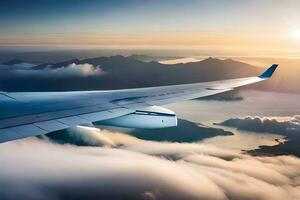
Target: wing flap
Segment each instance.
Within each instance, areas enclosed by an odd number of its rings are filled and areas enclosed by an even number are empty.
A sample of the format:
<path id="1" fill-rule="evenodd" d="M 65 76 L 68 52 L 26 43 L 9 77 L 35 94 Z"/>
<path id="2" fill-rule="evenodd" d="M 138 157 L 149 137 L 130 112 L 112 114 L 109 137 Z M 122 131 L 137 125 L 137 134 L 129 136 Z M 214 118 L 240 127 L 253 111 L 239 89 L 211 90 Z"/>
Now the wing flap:
<path id="1" fill-rule="evenodd" d="M 18 139 L 25 138 L 23 137 L 22 136 L 22 135 L 18 133 L 11 128 L 7 128 L 9 129 L 1 129 L 0 136 L 0 142 L 4 142 Z M 42 132 L 41 134 L 43 134 Z"/>
<path id="2" fill-rule="evenodd" d="M 42 121 L 29 124 L 0 129 L 0 143 L 23 138 L 33 136 L 41 135 L 56 131 L 61 130 L 77 125 L 81 125 L 103 120 L 114 118 L 134 112 L 134 110 L 123 108 L 114 108 L 114 109 L 103 111 L 85 114 L 70 117 L 60 118 L 53 120 Z"/>
<path id="3" fill-rule="evenodd" d="M 18 126 L 11 128 L 11 130 L 15 132 L 21 136 L 26 136 L 28 132 L 29 133 L 35 135 L 44 134 L 48 132 L 44 130 L 31 124 L 26 125 Z"/>
<path id="4" fill-rule="evenodd" d="M 77 116 L 71 116 L 73 117 L 69 117 L 58 119 L 56 120 L 70 127 L 73 126 L 77 125 L 81 125 L 90 123 L 90 121 Z"/>
<path id="5" fill-rule="evenodd" d="M 30 114 L 22 116 L 12 117 L 1 119 L 0 120 L 0 129 L 5 128 L 22 125 L 24 124 L 35 123 L 52 120 L 68 117 L 73 116 L 78 116 L 82 114 L 96 113 L 97 112 L 108 110 L 120 107 L 120 106 L 115 105 L 111 104 L 107 104 L 107 107 L 105 107 L 98 105 L 89 106 L 77 108 L 61 110 L 56 110 L 49 112 L 45 112 L 34 114 Z"/>
<path id="6" fill-rule="evenodd" d="M 94 122 L 104 120 L 106 119 L 118 117 L 124 115 L 134 112 L 134 110 L 130 110 L 125 108 L 119 108 L 117 109 L 113 109 L 105 111 L 91 113 L 79 115 L 79 117 L 87 120 L 91 122 Z"/>
<path id="7" fill-rule="evenodd" d="M 69 126 L 66 125 L 56 120 L 48 120 L 50 121 L 46 121 L 35 123 L 34 124 L 35 126 L 40 128 L 41 129 L 42 129 L 49 133 L 50 132 L 52 132 L 68 128 Z"/>
<path id="8" fill-rule="evenodd" d="M 31 136 L 35 136 L 44 134 L 48 133 L 48 132 L 32 124 L 28 124 L 28 125 L 17 126 L 15 127 L 3 129 L 0 129 L 0 142 L 5 142 L 18 139 L 25 138 Z"/>

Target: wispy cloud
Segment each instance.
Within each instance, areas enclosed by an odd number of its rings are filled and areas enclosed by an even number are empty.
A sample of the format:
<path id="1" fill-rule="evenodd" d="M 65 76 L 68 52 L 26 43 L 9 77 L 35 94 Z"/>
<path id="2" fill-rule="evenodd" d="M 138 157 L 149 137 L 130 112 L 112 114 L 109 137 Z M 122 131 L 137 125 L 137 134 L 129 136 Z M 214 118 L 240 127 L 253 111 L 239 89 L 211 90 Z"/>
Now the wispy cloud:
<path id="1" fill-rule="evenodd" d="M 146 141 L 121 133 L 113 133 L 105 130 L 100 133 L 97 129 L 82 128 L 78 127 L 76 131 L 87 141 L 97 139 L 99 147 L 81 147 L 55 144 L 45 140 L 31 139 L 7 143 L 0 145 L 0 192 L 1 199 L 17 198 L 46 199 L 61 199 L 65 197 L 72 199 L 97 199 L 101 198 L 114 199 L 208 199 L 214 200 L 225 199 L 259 199 L 263 200 L 300 199 L 300 159 L 290 156 L 268 157 L 255 157 L 248 155 L 243 155 L 234 151 L 196 143 L 175 143 Z M 88 137 L 85 133 L 89 133 Z"/>
<path id="2" fill-rule="evenodd" d="M 52 76 L 57 77 L 65 77 L 84 76 L 91 76 L 100 75 L 104 73 L 104 71 L 99 67 L 101 66 L 94 66 L 91 64 L 86 63 L 84 64 L 77 64 L 73 63 L 69 65 L 57 68 L 51 68 L 50 66 L 46 68 L 41 70 L 25 69 L 18 69 L 14 72 L 18 74 L 29 75 L 45 76 L 50 77 Z"/>
<path id="3" fill-rule="evenodd" d="M 80 64 L 73 63 L 66 66 L 64 66 L 57 68 L 51 68 L 50 64 L 49 66 L 43 69 L 34 69 L 32 68 L 32 64 L 26 63 L 20 63 L 22 64 L 14 65 L 0 65 L 0 71 L 2 76 L 7 76 L 8 73 L 11 77 L 15 76 L 28 77 L 28 76 L 33 77 L 46 77 L 50 78 L 52 77 L 54 78 L 59 77 L 63 78 L 74 77 L 78 77 L 97 76 L 105 74 L 105 73 L 101 68 L 100 66 L 95 66 L 91 64 L 88 63 Z"/>

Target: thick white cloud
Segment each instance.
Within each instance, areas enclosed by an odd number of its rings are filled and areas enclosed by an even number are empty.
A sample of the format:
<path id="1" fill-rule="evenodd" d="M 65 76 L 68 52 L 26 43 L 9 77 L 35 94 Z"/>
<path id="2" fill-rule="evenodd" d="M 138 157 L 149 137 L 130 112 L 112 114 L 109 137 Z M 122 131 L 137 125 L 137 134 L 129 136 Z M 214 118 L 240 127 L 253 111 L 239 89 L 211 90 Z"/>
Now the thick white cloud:
<path id="1" fill-rule="evenodd" d="M 46 140 L 31 139 L 1 144 L 0 149 L 0 199 L 8 199 L 13 197 L 37 199 L 60 199 L 64 198 L 73 199 L 160 199 L 210 199 L 214 200 L 237 199 L 259 199 L 263 200 L 300 199 L 300 159 L 290 156 L 266 157 L 256 157 L 241 154 L 237 152 L 199 143 L 175 143 L 146 141 L 124 134 L 111 132 L 79 127 L 75 130 L 87 141 L 96 140 L 101 147 L 80 147 L 69 145 L 61 145 L 52 143 Z"/>
<path id="2" fill-rule="evenodd" d="M 104 73 L 100 67 L 98 66 L 94 67 L 93 65 L 87 63 L 83 64 L 78 64 L 72 63 L 66 67 L 62 67 L 57 69 L 52 70 L 53 72 L 51 73 L 56 73 L 57 75 L 64 76 L 76 75 L 81 76 L 79 75 L 86 76 L 99 75 L 103 73 Z"/>

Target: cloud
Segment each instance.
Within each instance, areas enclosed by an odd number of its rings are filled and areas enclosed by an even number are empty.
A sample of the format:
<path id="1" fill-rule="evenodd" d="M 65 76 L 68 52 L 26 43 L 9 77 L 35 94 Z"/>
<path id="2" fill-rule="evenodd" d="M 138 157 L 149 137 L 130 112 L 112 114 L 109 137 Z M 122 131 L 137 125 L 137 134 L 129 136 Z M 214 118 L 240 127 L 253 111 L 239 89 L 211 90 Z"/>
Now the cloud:
<path id="1" fill-rule="evenodd" d="M 52 133 L 47 135 L 47 137 L 42 137 L 44 138 L 52 140 L 58 143 L 63 143 L 72 144 L 80 146 L 102 146 L 115 147 L 116 145 L 112 140 L 102 134 L 99 134 L 99 129 L 95 128 L 94 129 L 92 124 L 90 124 L 90 127 L 82 126 L 77 126 L 67 129 L 63 131 Z"/>
<path id="2" fill-rule="evenodd" d="M 23 62 L 21 63 L 20 63 L 12 65 L 12 67 L 24 69 L 25 68 L 31 68 L 35 66 L 35 64 L 28 63 L 24 62 Z"/>
<path id="3" fill-rule="evenodd" d="M 6 67 L 2 67 L 2 70 L 6 70 L 8 74 L 9 73 L 12 73 L 16 75 L 29 76 L 35 76 L 42 77 L 40 76 L 47 77 L 78 77 L 95 76 L 104 74 L 104 71 L 99 67 L 101 66 L 94 66 L 91 64 L 86 63 L 82 64 L 77 64 L 73 63 L 66 66 L 61 67 L 57 68 L 51 68 L 51 66 L 49 66 L 44 69 L 35 70 L 35 69 L 23 67 L 17 66 L 19 67 L 12 66 Z"/>
<path id="4" fill-rule="evenodd" d="M 74 75 L 81 76 L 88 76 L 99 75 L 104 73 L 100 67 L 98 66 L 95 67 L 91 64 L 86 63 L 84 64 L 78 64 L 72 63 L 66 67 L 62 67 L 57 69 L 49 70 L 53 73 L 59 76 L 70 76 Z"/>
<path id="5" fill-rule="evenodd" d="M 243 155 L 235 151 L 197 143 L 175 143 L 148 141 L 143 140 L 121 133 L 114 133 L 104 130 L 100 132 L 96 129 L 78 127 L 75 131 L 80 132 L 87 142 L 92 138 L 98 141 L 98 147 L 81 147 L 70 145 L 62 145 L 53 143 L 47 140 L 30 139 L 0 144 L 0 199 L 20 198 L 25 199 L 158 199 L 204 199 L 219 200 L 232 199 L 236 200 L 243 199 L 279 200 L 284 199 L 300 199 L 300 159 L 290 156 L 266 157 L 255 157 L 248 155 Z"/>
<path id="6" fill-rule="evenodd" d="M 300 115 L 296 115 L 292 117 L 261 117 L 255 116 L 257 117 L 251 117 L 249 116 L 245 118 L 235 118 L 229 119 L 223 122 L 219 123 L 219 125 L 223 125 L 228 126 L 235 127 L 242 130 L 246 130 L 260 132 L 267 132 L 285 135 L 291 134 L 300 133 Z"/>

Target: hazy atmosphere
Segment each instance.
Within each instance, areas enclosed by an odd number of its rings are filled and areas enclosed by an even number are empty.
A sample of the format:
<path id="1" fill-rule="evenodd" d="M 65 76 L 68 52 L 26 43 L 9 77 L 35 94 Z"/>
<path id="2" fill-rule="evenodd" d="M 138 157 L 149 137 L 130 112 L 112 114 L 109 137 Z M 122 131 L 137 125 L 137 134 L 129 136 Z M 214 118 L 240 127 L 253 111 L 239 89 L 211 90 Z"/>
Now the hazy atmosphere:
<path id="1" fill-rule="evenodd" d="M 64 100 L 63 94 L 51 92 L 81 91 L 73 94 L 85 95 L 84 91 L 113 90 L 196 83 L 257 76 L 273 64 L 279 64 L 271 79 L 214 95 L 161 106 L 175 112 L 178 119 L 178 126 L 154 129 L 138 128 L 124 128 L 111 125 L 109 120 L 103 120 L 45 134 L 7 142 L 0 144 L 0 200 L 19 199 L 122 199 L 169 200 L 173 199 L 228 200 L 263 200 L 300 199 L 300 22 L 299 1 L 294 0 L 210 1 L 199 0 L 181 1 L 145 1 L 127 0 L 123 1 L 45 0 L 18 0 L 0 1 L 0 140 L 5 131 L 5 115 L 10 117 L 19 111 L 24 117 L 31 107 L 26 107 L 32 97 L 43 95 L 28 92 L 47 92 L 62 101 L 57 104 L 58 110 Z M 123 103 L 138 97 L 123 98 L 119 93 L 118 102 L 110 101 L 125 109 Z M 18 96 L 19 92 L 25 92 L 26 99 L 21 104 L 9 94 Z M 85 104 L 74 99 L 68 106 Z M 12 102 L 13 113 L 9 112 L 8 100 Z M 23 129 L 20 134 L 27 134 L 28 129 Z M 221 89 L 207 87 L 207 91 Z M 32 101 L 37 107 L 43 105 Z M 106 105 L 99 99 L 102 107 Z M 85 97 L 85 101 L 94 101 Z"/>
<path id="2" fill-rule="evenodd" d="M 203 1 L 199 0 L 183 1 L 138 1 L 134 0 L 118 1 L 86 1 L 82 0 L 70 1 L 60 1 L 14 0 L 12 1 L 1 1 L 0 6 L 0 44 L 4 46 L 19 45 L 25 46 L 50 45 L 52 49 L 54 45 L 92 48 L 96 47 L 133 48 L 146 48 L 193 49 L 205 51 L 212 51 L 225 54 L 238 52 L 243 55 L 280 55 L 293 56 L 299 52 L 300 33 L 299 14 L 298 9 L 300 1 L 294 0 L 282 1 L 278 0 L 248 1 L 231 0 L 227 1 Z"/>

